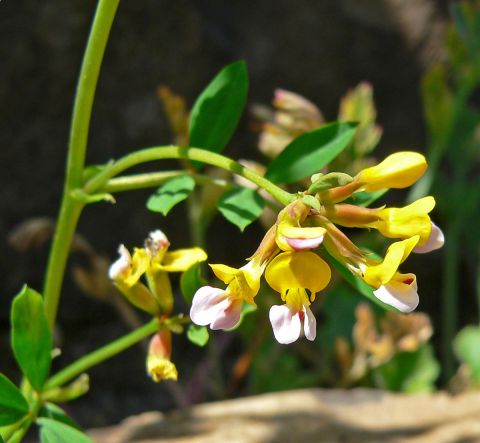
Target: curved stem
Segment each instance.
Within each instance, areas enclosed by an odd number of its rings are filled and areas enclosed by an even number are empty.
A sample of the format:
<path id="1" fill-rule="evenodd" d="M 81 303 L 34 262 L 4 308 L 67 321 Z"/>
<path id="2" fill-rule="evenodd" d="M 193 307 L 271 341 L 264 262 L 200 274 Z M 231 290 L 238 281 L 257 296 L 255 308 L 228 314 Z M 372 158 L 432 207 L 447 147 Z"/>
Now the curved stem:
<path id="1" fill-rule="evenodd" d="M 62 385 L 66 383 L 90 368 L 112 357 L 130 347 L 143 339 L 159 330 L 160 324 L 157 318 L 153 320 L 132 332 L 82 357 L 54 375 L 46 382 L 44 389 L 45 391 Z"/>
<path id="2" fill-rule="evenodd" d="M 111 179 L 98 192 L 113 193 L 155 187 L 160 185 L 172 178 L 187 175 L 191 176 L 197 184 L 211 184 L 228 190 L 234 186 L 226 180 L 211 177 L 207 175 L 191 173 L 189 171 L 181 170 L 175 170 L 171 171 L 165 171 L 149 173 L 122 176 Z"/>
<path id="3" fill-rule="evenodd" d="M 101 189 L 107 183 L 109 179 L 132 167 L 144 163 L 164 159 L 188 159 L 198 161 L 222 168 L 245 178 L 267 191 L 276 199 L 285 205 L 291 203 L 296 197 L 280 188 L 260 175 L 229 158 L 219 154 L 196 148 L 186 148 L 174 146 L 165 146 L 161 147 L 154 147 L 141 150 L 134 152 L 123 157 L 107 167 L 97 175 L 86 183 L 83 190 L 88 193 L 93 193 Z"/>
<path id="4" fill-rule="evenodd" d="M 74 200 L 70 195 L 71 191 L 81 185 L 84 165 L 90 120 L 94 96 L 101 64 L 112 23 L 120 0 L 100 0 L 95 15 L 81 68 L 74 105 L 70 134 L 66 176 L 60 212 L 48 262 L 43 292 L 47 319 L 52 330 L 55 323 L 63 277 L 70 246 L 83 205 L 83 203 Z"/>

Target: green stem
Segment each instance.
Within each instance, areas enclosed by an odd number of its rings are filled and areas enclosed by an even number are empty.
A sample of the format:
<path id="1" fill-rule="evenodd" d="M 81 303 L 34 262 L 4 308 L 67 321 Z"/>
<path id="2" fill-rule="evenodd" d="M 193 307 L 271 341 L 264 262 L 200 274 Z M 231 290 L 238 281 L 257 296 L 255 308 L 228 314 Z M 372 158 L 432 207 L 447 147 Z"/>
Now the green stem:
<path id="1" fill-rule="evenodd" d="M 96 11 L 84 56 L 78 82 L 73 111 L 69 142 L 69 156 L 67 164 L 67 185 L 72 189 L 81 185 L 83 171 L 93 103 L 101 65 L 111 28 L 120 0 L 100 0 Z"/>
<path id="2" fill-rule="evenodd" d="M 50 328 L 53 329 L 59 302 L 61 287 L 71 243 L 79 217 L 83 208 L 83 204 L 72 199 L 68 194 L 64 194 L 58 219 L 47 268 L 43 293 L 44 297 L 45 311 Z"/>
<path id="3" fill-rule="evenodd" d="M 71 191 L 81 185 L 85 158 L 92 107 L 100 68 L 109 34 L 118 5 L 120 0 L 100 0 L 95 15 L 81 68 L 75 99 L 70 133 L 65 184 L 56 232 L 53 241 L 45 278 L 44 291 L 45 308 L 49 325 L 53 329 L 55 322 L 66 263 L 71 243 L 82 208 L 84 204 L 75 200 L 70 196 Z"/>
<path id="4" fill-rule="evenodd" d="M 260 175 L 229 158 L 219 154 L 196 148 L 185 148 L 174 146 L 164 146 L 162 147 L 153 147 L 137 151 L 127 155 L 108 166 L 96 176 L 86 183 L 84 191 L 88 193 L 93 193 L 98 191 L 105 186 L 109 179 L 132 167 L 144 163 L 164 159 L 187 159 L 199 161 L 227 170 L 238 175 L 242 176 L 268 192 L 276 199 L 285 205 L 290 203 L 297 197 L 280 188 Z"/>
<path id="5" fill-rule="evenodd" d="M 207 175 L 192 173 L 183 170 L 173 171 L 167 171 L 148 173 L 117 177 L 109 180 L 103 188 L 99 192 L 111 193 L 122 192 L 131 190 L 155 187 L 160 185 L 172 178 L 187 175 L 191 176 L 197 184 L 212 184 L 216 186 L 224 188 L 227 190 L 233 186 L 226 180 L 211 177 Z"/>
<path id="6" fill-rule="evenodd" d="M 145 338 L 159 330 L 160 324 L 157 319 L 153 319 L 148 323 L 134 331 L 82 357 L 54 375 L 47 381 L 44 390 L 46 391 L 64 384 L 83 373 L 90 368 L 101 363 L 130 347 Z"/>

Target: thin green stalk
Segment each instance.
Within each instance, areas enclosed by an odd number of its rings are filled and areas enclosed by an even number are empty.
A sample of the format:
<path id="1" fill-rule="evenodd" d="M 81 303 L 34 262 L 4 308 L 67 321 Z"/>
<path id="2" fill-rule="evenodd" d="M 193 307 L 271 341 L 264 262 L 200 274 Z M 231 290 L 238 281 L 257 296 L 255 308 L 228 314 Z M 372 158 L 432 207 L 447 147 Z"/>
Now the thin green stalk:
<path id="1" fill-rule="evenodd" d="M 187 159 L 199 161 L 227 170 L 243 177 L 269 192 L 273 197 L 285 205 L 291 203 L 296 197 L 282 189 L 260 175 L 237 162 L 229 158 L 219 154 L 196 148 L 185 148 L 174 146 L 164 146 L 148 148 L 134 152 L 125 156 L 108 166 L 85 185 L 84 191 L 91 194 L 96 192 L 103 188 L 110 179 L 116 176 L 125 170 L 140 164 L 152 161 L 164 159 Z"/>
<path id="2" fill-rule="evenodd" d="M 145 338 L 159 330 L 160 324 L 157 319 L 153 319 L 148 323 L 139 328 L 100 348 L 82 357 L 54 375 L 46 382 L 44 391 L 60 386 L 66 383 L 84 372 L 90 368 L 99 364 L 125 350 Z"/>
<path id="3" fill-rule="evenodd" d="M 120 0 L 100 0 L 96 11 L 84 56 L 79 77 L 73 111 L 69 142 L 69 156 L 67 164 L 67 185 L 72 189 L 81 185 L 86 152 L 92 108 L 99 74 L 106 46 L 114 19 Z"/>
<path id="4" fill-rule="evenodd" d="M 84 204 L 75 200 L 70 196 L 71 191 L 81 185 L 85 159 L 91 113 L 100 68 L 109 34 L 118 5 L 120 0 L 100 0 L 95 15 L 81 68 L 75 99 L 70 133 L 65 184 L 56 232 L 53 241 L 46 273 L 43 293 L 44 295 L 46 315 L 50 326 L 52 330 L 55 322 L 66 263 L 71 243 L 81 211 Z"/>
<path id="5" fill-rule="evenodd" d="M 229 189 L 233 186 L 226 180 L 211 177 L 207 175 L 193 173 L 183 170 L 175 170 L 171 171 L 167 171 L 139 174 L 117 177 L 109 180 L 99 192 L 112 193 L 155 187 L 160 185 L 172 178 L 185 175 L 189 175 L 199 184 L 212 184 L 222 188 Z"/>

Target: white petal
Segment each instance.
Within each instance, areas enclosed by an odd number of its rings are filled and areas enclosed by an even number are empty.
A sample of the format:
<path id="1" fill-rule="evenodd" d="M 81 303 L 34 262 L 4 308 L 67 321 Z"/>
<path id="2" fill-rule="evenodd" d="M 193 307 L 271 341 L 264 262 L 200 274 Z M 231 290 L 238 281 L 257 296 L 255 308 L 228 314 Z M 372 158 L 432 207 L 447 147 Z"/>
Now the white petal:
<path id="1" fill-rule="evenodd" d="M 373 291 L 376 297 L 383 302 L 395 308 L 404 313 L 413 311 L 419 305 L 419 297 L 418 297 L 416 281 L 414 281 L 410 284 L 407 284 L 395 281 L 379 287 L 377 290 Z"/>
<path id="2" fill-rule="evenodd" d="M 297 311 L 293 313 L 287 305 L 273 305 L 269 312 L 269 317 L 276 340 L 282 344 L 288 344 L 294 342 L 299 338 L 301 331 L 301 321 Z"/>
<path id="3" fill-rule="evenodd" d="M 168 238 L 166 236 L 161 230 L 157 229 L 157 230 L 150 232 L 149 237 L 150 240 L 157 245 L 161 246 L 165 244 L 169 244 Z"/>
<path id="4" fill-rule="evenodd" d="M 444 245 L 445 241 L 444 235 L 440 228 L 431 221 L 432 227 L 431 233 L 427 242 L 427 243 L 421 246 L 416 246 L 413 250 L 413 252 L 418 253 L 427 253 L 440 248 Z"/>
<path id="5" fill-rule="evenodd" d="M 131 264 L 131 256 L 129 252 L 123 244 L 119 246 L 118 252 L 121 256 L 109 267 L 109 275 L 110 279 L 115 280 L 121 279 L 125 275 L 126 275 L 130 268 Z"/>
<path id="6" fill-rule="evenodd" d="M 319 246 L 323 241 L 324 236 L 319 236 L 319 237 L 307 239 L 301 238 L 293 238 L 285 237 L 287 242 L 293 249 L 298 251 L 303 250 L 313 249 Z"/>
<path id="7" fill-rule="evenodd" d="M 218 312 L 216 319 L 212 321 L 210 327 L 212 330 L 225 329 L 229 329 L 235 326 L 239 322 L 243 305 L 243 300 L 239 299 L 235 299 L 227 298 L 228 304 L 222 303 L 222 310 Z"/>
<path id="8" fill-rule="evenodd" d="M 305 315 L 304 318 L 304 330 L 305 336 L 308 340 L 313 341 L 315 340 L 316 336 L 316 319 L 311 310 L 309 307 L 304 305 L 303 307 L 303 311 Z"/>
<path id="9" fill-rule="evenodd" d="M 229 307 L 230 302 L 224 290 L 217 288 L 208 286 L 204 286 L 197 290 L 193 298 L 190 312 L 190 316 L 193 322 L 198 325 L 205 326 L 215 321 L 217 317 L 221 316 L 223 311 Z"/>

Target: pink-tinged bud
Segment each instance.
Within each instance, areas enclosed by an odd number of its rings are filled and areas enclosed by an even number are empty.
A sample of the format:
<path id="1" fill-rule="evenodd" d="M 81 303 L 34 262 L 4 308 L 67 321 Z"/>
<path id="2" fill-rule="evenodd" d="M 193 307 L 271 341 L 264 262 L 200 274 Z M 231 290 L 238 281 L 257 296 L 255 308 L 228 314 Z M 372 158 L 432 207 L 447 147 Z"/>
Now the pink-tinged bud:
<path id="1" fill-rule="evenodd" d="M 197 291 L 193 298 L 190 312 L 190 316 L 193 322 L 198 325 L 203 326 L 210 325 L 211 330 L 226 329 L 232 328 L 239 322 L 241 312 L 243 305 L 243 300 L 236 297 L 232 297 L 224 290 L 217 288 L 208 286 L 204 286 Z"/>
<path id="2" fill-rule="evenodd" d="M 418 253 L 427 253 L 438 249 L 444 246 L 445 240 L 444 234 L 440 228 L 432 222 L 431 223 L 432 227 L 430 235 L 427 241 L 424 245 L 420 246 L 416 246 L 413 250 L 413 252 Z"/>
<path id="3" fill-rule="evenodd" d="M 147 360 L 147 371 L 154 381 L 158 382 L 165 379 L 178 380 L 178 373 L 176 367 L 170 360 L 172 345 L 171 343 L 172 339 L 170 330 L 165 329 L 160 331 L 152 337 L 149 346 L 149 350 Z"/>
<path id="4" fill-rule="evenodd" d="M 391 281 L 381 286 L 373 292 L 376 297 L 383 302 L 397 309 L 401 312 L 406 313 L 413 311 L 419 304 L 418 290 L 416 280 L 416 276 L 413 274 L 397 274 Z"/>

